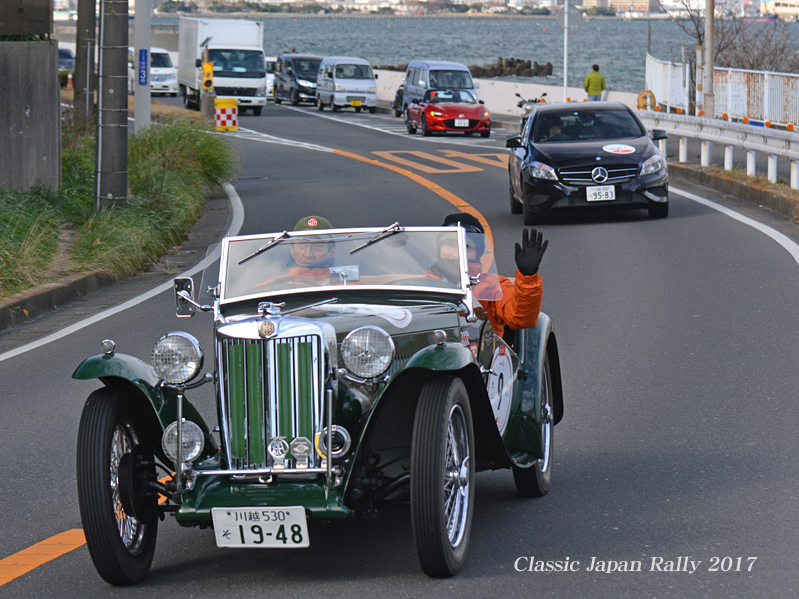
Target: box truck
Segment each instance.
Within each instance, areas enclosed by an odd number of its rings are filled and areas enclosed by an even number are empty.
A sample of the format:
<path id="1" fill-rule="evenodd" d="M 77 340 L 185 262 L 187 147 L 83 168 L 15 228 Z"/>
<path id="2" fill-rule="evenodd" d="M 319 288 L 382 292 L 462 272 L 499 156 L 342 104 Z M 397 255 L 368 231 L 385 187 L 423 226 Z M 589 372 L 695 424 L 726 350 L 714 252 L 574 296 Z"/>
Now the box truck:
<path id="1" fill-rule="evenodd" d="M 213 87 L 217 97 L 238 99 L 239 113 L 250 108 L 256 116 L 261 114 L 262 108 L 266 103 L 266 68 L 263 47 L 263 22 L 235 19 L 205 19 L 181 17 L 179 24 L 179 52 L 178 83 L 186 107 L 199 109 L 202 86 L 202 62 L 213 62 Z"/>

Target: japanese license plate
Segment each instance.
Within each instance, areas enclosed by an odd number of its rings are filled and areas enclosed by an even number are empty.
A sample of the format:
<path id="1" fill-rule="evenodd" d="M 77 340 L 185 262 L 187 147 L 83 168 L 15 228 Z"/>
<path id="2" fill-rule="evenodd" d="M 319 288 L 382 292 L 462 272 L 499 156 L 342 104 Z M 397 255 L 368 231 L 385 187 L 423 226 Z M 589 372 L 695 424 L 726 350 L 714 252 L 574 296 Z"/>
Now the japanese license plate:
<path id="1" fill-rule="evenodd" d="M 455 119 L 454 122 L 454 126 L 457 127 L 468 127 L 469 125 L 469 120 L 467 119 Z"/>
<path id="2" fill-rule="evenodd" d="M 615 186 L 611 185 L 604 186 L 590 186 L 586 188 L 587 201 L 602 201 L 615 200 Z"/>
<path id="3" fill-rule="evenodd" d="M 350 104 L 354 107 L 359 107 L 362 105 L 362 101 L 358 100 L 352 100 Z"/>
<path id="4" fill-rule="evenodd" d="M 301 548 L 310 546 L 306 517 L 304 508 L 299 506 L 290 507 L 256 508 L 215 508 L 211 510 L 217 546 L 221 547 L 276 548 Z"/>

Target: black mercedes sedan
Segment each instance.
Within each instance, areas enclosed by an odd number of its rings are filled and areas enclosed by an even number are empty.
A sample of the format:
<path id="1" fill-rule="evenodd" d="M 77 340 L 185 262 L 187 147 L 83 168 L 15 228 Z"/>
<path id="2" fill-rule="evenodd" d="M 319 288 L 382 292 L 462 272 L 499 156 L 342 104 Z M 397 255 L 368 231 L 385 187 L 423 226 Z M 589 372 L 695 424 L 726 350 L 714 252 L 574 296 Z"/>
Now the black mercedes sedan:
<path id="1" fill-rule="evenodd" d="M 633 111 L 620 102 L 589 102 L 581 104 L 571 103 L 539 105 L 525 124 L 520 135 L 507 140 L 506 147 L 511 148 L 509 159 L 510 199 L 511 213 L 523 213 L 525 225 L 537 224 L 551 211 L 565 211 L 579 209 L 647 209 L 650 217 L 661 218 L 668 216 L 668 176 L 666 159 L 652 142 L 667 138 L 666 131 L 655 129 L 650 135 Z"/>

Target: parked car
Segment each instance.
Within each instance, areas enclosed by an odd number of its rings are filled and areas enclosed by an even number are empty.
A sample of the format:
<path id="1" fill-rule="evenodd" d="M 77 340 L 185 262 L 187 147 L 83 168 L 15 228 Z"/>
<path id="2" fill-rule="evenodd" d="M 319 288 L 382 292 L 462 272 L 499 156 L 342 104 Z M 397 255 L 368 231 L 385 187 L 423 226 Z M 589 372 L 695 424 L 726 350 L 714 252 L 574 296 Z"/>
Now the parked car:
<path id="1" fill-rule="evenodd" d="M 150 68 L 148 77 L 150 85 L 151 94 L 162 94 L 176 97 L 178 92 L 177 70 L 172 61 L 169 52 L 162 48 L 152 47 L 149 54 Z M 128 93 L 133 94 L 138 85 L 138 57 L 134 47 L 128 47 Z"/>
<path id="2" fill-rule="evenodd" d="M 415 134 L 418 129 L 422 129 L 423 135 L 428 136 L 434 133 L 458 132 L 467 135 L 479 133 L 481 137 L 489 137 L 491 130 L 491 117 L 489 112 L 482 102 L 475 99 L 471 92 L 464 90 L 430 90 L 425 93 L 422 103 L 414 99 L 407 111 L 406 126 L 409 134 Z"/>
<path id="3" fill-rule="evenodd" d="M 75 56 L 71 49 L 64 48 L 58 48 L 58 71 L 75 71 Z"/>
<path id="4" fill-rule="evenodd" d="M 314 55 L 286 54 L 278 55 L 277 68 L 275 75 L 275 83 L 274 100 L 276 104 L 280 104 L 284 100 L 295 106 L 304 101 L 315 103 L 318 71 L 323 57 Z"/>
<path id="5" fill-rule="evenodd" d="M 422 101 L 426 91 L 442 89 L 463 90 L 471 92 L 473 96 L 477 98 L 477 84 L 473 81 L 468 67 L 459 63 L 444 61 L 414 60 L 408 64 L 403 93 L 403 112 L 407 111 L 408 106 L 415 100 Z"/>
<path id="6" fill-rule="evenodd" d="M 507 140 L 506 147 L 511 148 L 509 160 L 510 206 L 512 214 L 524 213 L 524 224 L 534 225 L 552 211 L 571 211 L 583 209 L 647 209 L 650 217 L 659 218 L 668 216 L 668 172 L 666 160 L 653 142 L 668 137 L 665 131 L 655 129 L 650 135 L 635 113 L 620 102 L 593 102 L 583 104 L 569 103 L 538 105 L 523 127 L 520 135 Z"/>
<path id="7" fill-rule="evenodd" d="M 403 114 L 403 100 L 404 84 L 400 85 L 395 94 L 394 100 L 392 102 L 391 107 L 393 111 L 395 117 L 401 117 Z"/>
<path id="8" fill-rule="evenodd" d="M 221 242 L 221 266 L 203 276 L 201 297 L 195 298 L 192 278 L 174 279 L 177 316 L 208 312 L 214 340 L 206 374 L 202 374 L 205 354 L 196 338 L 185 332 L 169 332 L 156 341 L 149 363 L 117 351 L 113 340 L 102 341 L 102 352 L 83 361 L 72 376 L 77 379 L 99 379 L 103 385 L 88 397 L 79 424 L 77 452 L 78 501 L 89 553 L 99 574 L 111 584 L 131 584 L 146 578 L 153 558 L 159 521 L 168 513 L 182 526 L 210 527 L 220 548 L 307 548 L 315 532 L 311 522 L 376 515 L 385 506 L 410 502 L 411 522 L 421 568 L 430 576 L 453 576 L 465 563 L 475 506 L 475 471 L 510 468 L 522 497 L 544 496 L 552 484 L 553 428 L 564 414 L 559 359 L 551 320 L 542 312 L 535 328 L 495 334 L 490 323 L 480 319 L 480 302 L 499 299 L 491 238 L 456 227 L 400 227 L 397 223 L 387 228 L 333 229 L 227 237 Z M 217 426 L 211 426 L 187 397 L 201 384 L 215 385 Z M 427 271 L 438 260 L 444 244 L 455 267 L 447 281 Z M 482 261 L 467 262 L 467 248 L 485 247 Z"/>
<path id="9" fill-rule="evenodd" d="M 376 77 L 368 61 L 355 57 L 325 57 L 321 63 L 318 72 L 316 97 L 318 110 L 323 110 L 325 106 L 329 106 L 334 112 L 344 107 L 352 107 L 356 112 L 360 112 L 362 108 L 368 109 L 370 113 L 375 113 L 377 104 L 376 85 Z"/>

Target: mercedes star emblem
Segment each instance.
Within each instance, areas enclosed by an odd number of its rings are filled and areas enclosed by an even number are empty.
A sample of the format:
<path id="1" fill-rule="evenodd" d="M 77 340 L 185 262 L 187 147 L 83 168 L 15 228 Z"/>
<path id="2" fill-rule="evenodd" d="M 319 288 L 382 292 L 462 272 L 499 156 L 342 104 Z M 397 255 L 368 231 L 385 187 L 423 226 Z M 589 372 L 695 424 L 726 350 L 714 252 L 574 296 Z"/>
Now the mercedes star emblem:
<path id="1" fill-rule="evenodd" d="M 593 181 L 599 183 L 603 183 L 607 181 L 608 177 L 608 171 L 603 167 L 600 166 L 593 169 L 591 174 Z"/>

